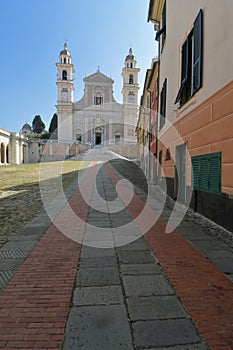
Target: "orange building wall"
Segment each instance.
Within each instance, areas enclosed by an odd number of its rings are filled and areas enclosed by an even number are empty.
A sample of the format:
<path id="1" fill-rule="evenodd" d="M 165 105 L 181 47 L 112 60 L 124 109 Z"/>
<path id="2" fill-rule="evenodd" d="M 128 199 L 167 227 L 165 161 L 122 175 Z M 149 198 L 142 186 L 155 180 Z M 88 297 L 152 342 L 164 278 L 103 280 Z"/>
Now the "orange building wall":
<path id="1" fill-rule="evenodd" d="M 187 148 L 191 157 L 193 156 L 217 152 L 222 152 L 222 192 L 224 193 L 233 194 L 233 80 L 232 82 L 219 91 L 195 109 L 177 121 L 174 125 L 184 142 L 187 142 Z M 166 148 L 170 147 L 171 153 L 175 161 L 175 147 L 182 142 L 168 138 L 167 147 L 160 144 L 159 150 L 163 150 L 163 161 L 162 163 L 165 176 L 170 177 L 174 177 L 174 168 L 172 165 L 172 161 L 165 161 Z M 190 167 L 187 167 L 187 185 L 190 184 L 191 176 Z"/>

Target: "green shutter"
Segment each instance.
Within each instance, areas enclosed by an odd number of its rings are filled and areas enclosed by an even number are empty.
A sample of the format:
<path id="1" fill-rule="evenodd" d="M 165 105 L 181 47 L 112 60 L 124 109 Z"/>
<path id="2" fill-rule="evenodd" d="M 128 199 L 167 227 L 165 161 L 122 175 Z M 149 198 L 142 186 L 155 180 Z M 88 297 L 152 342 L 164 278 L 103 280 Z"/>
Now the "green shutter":
<path id="1" fill-rule="evenodd" d="M 217 193 L 221 193 L 221 152 L 215 153 L 198 156 L 192 157 L 193 179 L 193 185 L 194 189 L 198 189 L 211 192 Z"/>
<path id="2" fill-rule="evenodd" d="M 209 167 L 209 161 L 208 157 L 204 156 L 206 157 L 201 157 L 200 162 L 200 188 L 206 191 L 208 191 Z"/>
<path id="3" fill-rule="evenodd" d="M 209 163 L 210 172 L 209 177 L 209 189 L 211 192 L 220 193 L 221 191 L 221 154 L 215 154 L 210 158 Z"/>
<path id="4" fill-rule="evenodd" d="M 194 53 L 193 58 L 194 56 L 193 63 L 193 93 L 195 93 L 202 85 L 202 67 L 203 47 L 203 12 L 201 9 L 195 21 L 194 26 L 193 32 L 194 40 Z"/>
<path id="5" fill-rule="evenodd" d="M 200 164 L 199 160 L 195 157 L 196 158 L 192 158 L 192 162 L 193 176 L 193 187 L 194 189 L 198 189 L 199 187 L 199 162 Z"/>

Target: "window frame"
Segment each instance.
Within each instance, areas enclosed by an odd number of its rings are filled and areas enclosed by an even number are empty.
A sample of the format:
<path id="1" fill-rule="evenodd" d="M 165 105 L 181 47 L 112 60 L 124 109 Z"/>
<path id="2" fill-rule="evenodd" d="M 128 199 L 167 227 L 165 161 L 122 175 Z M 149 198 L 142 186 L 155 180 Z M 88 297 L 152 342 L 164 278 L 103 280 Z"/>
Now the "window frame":
<path id="1" fill-rule="evenodd" d="M 67 70 L 62 70 L 62 80 L 67 81 L 68 79 L 68 75 Z"/>
<path id="2" fill-rule="evenodd" d="M 81 142 L 82 142 L 82 134 L 80 133 L 76 133 L 76 141 Z"/>
<path id="3" fill-rule="evenodd" d="M 167 77 L 164 81 L 160 96 L 160 123 L 159 130 L 161 130 L 165 123 L 166 115 L 166 109 L 167 91 Z"/>
<path id="4" fill-rule="evenodd" d="M 115 134 L 114 137 L 114 142 L 115 144 L 119 144 L 121 141 L 121 135 L 119 134 Z"/>
<path id="5" fill-rule="evenodd" d="M 103 103 L 103 96 L 94 96 L 94 105 L 102 105 Z"/>
<path id="6" fill-rule="evenodd" d="M 197 91 L 202 87 L 203 79 L 203 10 L 201 9 L 198 14 L 196 18 L 192 29 L 184 42 L 182 46 L 181 53 L 181 78 L 180 87 L 174 103 L 176 104 L 179 102 L 181 107 L 190 99 L 194 96 Z M 197 74 L 196 76 L 195 71 Z"/>
<path id="7" fill-rule="evenodd" d="M 162 170 L 163 156 L 163 151 L 161 150 L 159 151 L 158 164 L 158 178 L 160 179 L 162 174 Z"/>
<path id="8" fill-rule="evenodd" d="M 192 165 L 192 182 L 194 190 L 199 190 L 219 194 L 221 194 L 222 178 L 222 152 L 217 152 L 213 153 L 195 156 L 191 157 Z M 215 172 L 217 168 L 218 173 Z M 213 178 L 214 175 L 217 178 Z"/>
<path id="9" fill-rule="evenodd" d="M 129 84 L 132 85 L 134 84 L 134 78 L 133 74 L 130 74 L 129 77 Z"/>
<path id="10" fill-rule="evenodd" d="M 165 0 L 162 12 L 162 28 L 163 30 L 161 34 L 162 34 L 161 39 L 161 50 L 162 52 L 166 39 L 166 0 Z"/>
<path id="11" fill-rule="evenodd" d="M 163 49 L 166 39 L 166 0 L 164 2 L 163 10 L 162 11 L 161 26 L 159 31 L 157 31 L 155 39 L 156 41 L 161 40 L 161 51 L 162 53 Z"/>

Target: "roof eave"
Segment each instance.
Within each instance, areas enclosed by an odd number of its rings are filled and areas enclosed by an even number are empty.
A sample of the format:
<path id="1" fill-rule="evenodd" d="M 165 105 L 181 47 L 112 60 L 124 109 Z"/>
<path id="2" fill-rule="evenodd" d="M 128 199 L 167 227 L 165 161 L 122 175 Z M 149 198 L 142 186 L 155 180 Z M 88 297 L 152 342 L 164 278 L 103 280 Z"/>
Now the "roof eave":
<path id="1" fill-rule="evenodd" d="M 147 21 L 150 22 L 154 23 L 156 22 L 160 22 L 161 18 L 162 11 L 163 5 L 165 0 L 150 0 L 149 6 L 148 15 Z"/>

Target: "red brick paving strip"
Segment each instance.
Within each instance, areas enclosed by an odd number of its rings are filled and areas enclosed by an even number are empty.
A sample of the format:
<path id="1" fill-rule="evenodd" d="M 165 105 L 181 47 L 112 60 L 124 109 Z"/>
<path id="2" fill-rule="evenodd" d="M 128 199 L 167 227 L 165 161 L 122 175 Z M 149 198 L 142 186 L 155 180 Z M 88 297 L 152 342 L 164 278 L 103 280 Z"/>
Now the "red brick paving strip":
<path id="1" fill-rule="evenodd" d="M 0 348 L 7 349 L 56 349 L 61 348 L 63 339 L 67 316 L 69 309 L 73 287 L 75 280 L 81 245 L 64 236 L 53 224 L 35 247 L 31 253 L 5 288 L 0 295 Z M 86 222 L 89 206 L 83 200 L 78 189 L 69 201 L 70 207 Z M 87 176 L 84 180 L 83 188 L 89 189 L 89 198 L 91 195 L 91 184 Z M 65 220 L 66 206 L 58 216 Z M 77 229 L 81 230 L 84 232 L 85 223 Z M 92 177 L 95 170 L 91 169 L 90 174 Z"/>
<path id="2" fill-rule="evenodd" d="M 149 231 L 145 236 L 160 264 L 166 274 L 169 281 L 174 288 L 178 296 L 185 306 L 199 332 L 212 350 L 233 350 L 233 285 L 215 265 L 209 261 L 188 242 L 175 230 L 170 234 L 165 233 L 167 223 L 161 216 L 153 227 Z M 133 198 L 127 208 L 132 216 L 136 221 L 137 216 L 145 204 L 135 193 Z M 106 170 L 113 183 L 116 184 L 119 179 L 116 175 L 110 168 L 106 166 Z M 158 216 L 155 210 L 147 206 L 148 212 L 152 215 Z"/>

